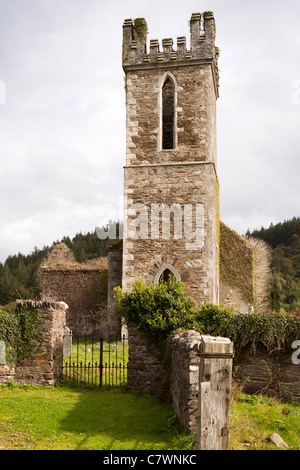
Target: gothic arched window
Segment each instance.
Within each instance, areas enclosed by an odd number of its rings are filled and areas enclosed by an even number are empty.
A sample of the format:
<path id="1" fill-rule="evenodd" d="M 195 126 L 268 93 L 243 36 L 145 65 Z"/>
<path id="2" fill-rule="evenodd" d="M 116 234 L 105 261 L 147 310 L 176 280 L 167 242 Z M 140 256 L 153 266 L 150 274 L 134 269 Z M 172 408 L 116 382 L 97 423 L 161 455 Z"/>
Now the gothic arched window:
<path id="1" fill-rule="evenodd" d="M 174 274 L 167 268 L 168 269 L 165 269 L 162 273 L 159 278 L 159 282 L 165 282 L 169 281 L 170 276 L 171 278 L 175 278 Z"/>
<path id="2" fill-rule="evenodd" d="M 173 81 L 168 75 L 162 87 L 162 150 L 174 149 L 175 145 L 174 143 L 175 139 L 175 87 Z"/>

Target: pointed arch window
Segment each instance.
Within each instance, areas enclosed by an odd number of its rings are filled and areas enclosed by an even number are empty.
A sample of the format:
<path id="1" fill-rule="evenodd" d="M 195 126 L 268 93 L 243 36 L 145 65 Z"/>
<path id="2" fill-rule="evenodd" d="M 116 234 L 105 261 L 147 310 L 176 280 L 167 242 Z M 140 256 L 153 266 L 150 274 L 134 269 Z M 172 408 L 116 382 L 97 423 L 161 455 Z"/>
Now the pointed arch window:
<path id="1" fill-rule="evenodd" d="M 163 263 L 160 267 L 156 272 L 153 278 L 153 284 L 156 285 L 161 282 L 164 281 L 168 281 L 170 277 L 171 275 L 171 277 L 180 281 L 180 276 L 176 269 L 171 265 L 167 263 Z"/>
<path id="2" fill-rule="evenodd" d="M 162 87 L 162 149 L 164 150 L 175 149 L 175 86 L 173 80 L 168 76 L 167 76 Z"/>
<path id="3" fill-rule="evenodd" d="M 174 274 L 167 268 L 162 272 L 162 273 L 159 278 L 159 283 L 162 282 L 168 282 L 170 278 L 175 278 Z"/>

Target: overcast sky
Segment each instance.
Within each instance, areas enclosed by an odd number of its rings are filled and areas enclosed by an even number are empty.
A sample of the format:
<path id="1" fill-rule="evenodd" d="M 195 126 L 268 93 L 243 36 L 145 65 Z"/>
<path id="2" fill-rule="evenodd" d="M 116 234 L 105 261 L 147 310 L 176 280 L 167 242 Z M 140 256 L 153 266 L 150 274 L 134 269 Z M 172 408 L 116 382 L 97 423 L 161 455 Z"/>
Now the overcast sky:
<path id="1" fill-rule="evenodd" d="M 220 185 L 220 199 L 221 219 L 232 228 L 241 233 L 299 216 L 300 194 L 299 174 L 300 154 L 300 1 L 259 0 L 152 1 L 92 0 L 0 0 L 0 261 L 4 262 L 8 255 L 20 253 L 27 254 L 64 237 L 92 231 L 111 217 L 117 219 L 122 208 L 123 182 L 123 166 L 125 162 L 125 103 L 124 76 L 121 64 L 123 20 L 127 18 L 144 17 L 149 25 L 148 44 L 151 39 L 173 38 L 176 46 L 176 36 L 186 36 L 189 45 L 189 20 L 192 13 L 213 10 L 216 22 L 216 44 L 220 49 L 220 95 L 217 104 L 218 170 Z"/>

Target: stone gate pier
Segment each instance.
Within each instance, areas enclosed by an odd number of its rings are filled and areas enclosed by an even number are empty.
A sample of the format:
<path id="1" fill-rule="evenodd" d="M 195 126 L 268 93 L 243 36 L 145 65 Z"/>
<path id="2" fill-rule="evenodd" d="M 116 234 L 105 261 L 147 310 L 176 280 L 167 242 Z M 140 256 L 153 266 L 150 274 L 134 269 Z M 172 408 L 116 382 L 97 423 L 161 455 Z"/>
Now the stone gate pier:
<path id="1" fill-rule="evenodd" d="M 64 329 L 66 322 L 66 311 L 68 306 L 65 302 L 42 301 L 44 302 L 27 300 L 28 301 L 17 301 L 39 310 L 39 314 L 38 333 L 40 333 L 41 341 L 36 342 L 33 346 L 31 357 L 16 365 L 4 364 L 0 364 L 0 383 L 7 383 L 12 381 L 17 384 L 26 384 L 46 386 L 51 386 L 56 384 L 59 380 L 62 371 L 63 359 L 63 341 Z"/>

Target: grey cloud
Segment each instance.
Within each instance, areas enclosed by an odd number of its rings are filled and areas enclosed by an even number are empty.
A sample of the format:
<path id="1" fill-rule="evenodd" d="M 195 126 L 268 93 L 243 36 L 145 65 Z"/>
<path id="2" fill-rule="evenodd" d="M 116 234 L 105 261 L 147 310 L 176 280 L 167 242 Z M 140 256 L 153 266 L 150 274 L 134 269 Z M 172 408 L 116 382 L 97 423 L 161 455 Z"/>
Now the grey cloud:
<path id="1" fill-rule="evenodd" d="M 121 65 L 122 25 L 124 18 L 144 16 L 148 23 L 150 38 L 174 37 L 186 35 L 189 43 L 188 21 L 191 14 L 203 7 L 196 1 L 170 5 L 170 0 L 165 2 L 127 1 L 115 0 L 109 4 L 93 0 L 71 0 L 44 2 L 37 0 L 1 1 L 0 36 L 0 79 L 6 83 L 7 103 L 0 106 L 0 202 L 1 218 L 0 241 L 0 260 L 4 261 L 7 255 L 20 251 L 29 252 L 35 245 L 41 246 L 65 235 L 74 235 L 78 231 L 92 230 L 98 223 L 105 206 L 117 207 L 123 191 L 123 167 L 125 160 L 125 92 Z M 221 218 L 233 228 L 241 232 L 297 215 L 300 200 L 298 180 L 299 168 L 299 128 L 300 104 L 292 103 L 293 83 L 300 79 L 300 43 L 298 27 L 300 8 L 298 0 L 291 0 L 287 9 L 278 1 L 250 2 L 211 0 L 207 9 L 214 10 L 217 26 L 216 44 L 220 47 L 220 97 L 218 101 L 218 170 L 221 187 Z"/>

